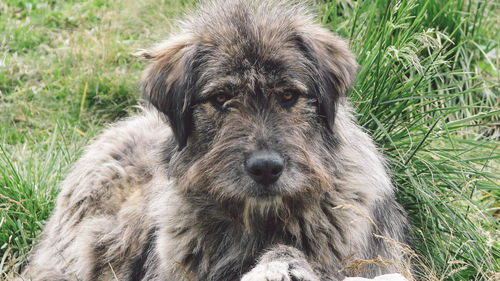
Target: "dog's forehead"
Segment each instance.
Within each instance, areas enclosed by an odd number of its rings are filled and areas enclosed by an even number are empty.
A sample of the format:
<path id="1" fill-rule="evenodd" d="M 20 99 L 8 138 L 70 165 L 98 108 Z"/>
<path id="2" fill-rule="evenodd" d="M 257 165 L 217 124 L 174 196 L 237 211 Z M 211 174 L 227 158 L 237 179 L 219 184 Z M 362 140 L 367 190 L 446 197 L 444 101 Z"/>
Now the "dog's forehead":
<path id="1" fill-rule="evenodd" d="M 257 91 L 265 94 L 270 92 L 274 89 L 285 88 L 291 88 L 299 90 L 302 92 L 307 92 L 307 84 L 305 72 L 302 61 L 305 59 L 297 49 L 289 43 L 281 45 L 284 47 L 273 50 L 269 50 L 266 46 L 259 45 L 258 42 L 248 42 L 245 46 L 236 47 L 232 46 L 220 45 L 213 46 L 208 50 L 203 51 L 204 55 L 201 74 L 198 85 L 200 90 L 199 93 L 201 97 L 208 96 L 216 92 L 237 93 L 254 93 Z M 240 51 L 235 49 L 240 47 Z"/>
<path id="2" fill-rule="evenodd" d="M 194 64 L 199 66 L 198 92 L 201 96 L 218 91 L 247 91 L 264 90 L 282 87 L 295 88 L 305 92 L 305 85 L 310 85 L 310 70 L 307 69 L 309 62 L 300 45 L 301 38 L 299 28 L 311 21 L 306 10 L 301 5 L 293 5 L 287 2 L 267 2 L 238 0 L 226 1 L 221 7 L 207 3 L 201 7 L 200 13 L 189 19 L 186 29 L 194 35 L 198 57 Z"/>
<path id="3" fill-rule="evenodd" d="M 265 95 L 268 95 L 284 89 L 291 89 L 305 93 L 309 90 L 304 83 L 297 79 L 292 79 L 283 77 L 280 79 L 265 79 L 265 76 L 260 78 L 265 80 L 263 82 L 259 81 L 248 81 L 247 79 L 243 79 L 237 75 L 229 75 L 224 77 L 216 79 L 202 86 L 199 95 L 202 97 L 209 97 L 216 93 L 224 92 L 232 95 L 247 94 L 255 94 L 256 91 L 260 92 Z"/>

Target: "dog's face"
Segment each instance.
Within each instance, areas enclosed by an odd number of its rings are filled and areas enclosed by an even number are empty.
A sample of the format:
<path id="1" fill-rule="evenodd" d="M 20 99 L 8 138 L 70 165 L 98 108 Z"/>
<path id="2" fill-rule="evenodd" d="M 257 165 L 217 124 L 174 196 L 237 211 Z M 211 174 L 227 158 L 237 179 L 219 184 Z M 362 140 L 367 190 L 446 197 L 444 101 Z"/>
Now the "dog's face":
<path id="1" fill-rule="evenodd" d="M 229 1 L 223 8 L 206 5 L 200 14 L 187 20 L 182 31 L 154 49 L 143 52 L 142 56 L 154 62 L 145 73 L 142 83 L 143 93 L 151 103 L 167 116 L 177 141 L 179 150 L 171 162 L 172 175 L 188 190 L 204 192 L 220 200 L 245 200 L 249 198 L 292 197 L 303 193 L 320 194 L 321 190 L 329 186 L 334 164 L 330 156 L 335 146 L 334 118 L 337 101 L 348 89 L 354 80 L 356 65 L 354 58 L 344 42 L 313 22 L 302 8 L 280 4 L 256 6 L 245 1 Z"/>

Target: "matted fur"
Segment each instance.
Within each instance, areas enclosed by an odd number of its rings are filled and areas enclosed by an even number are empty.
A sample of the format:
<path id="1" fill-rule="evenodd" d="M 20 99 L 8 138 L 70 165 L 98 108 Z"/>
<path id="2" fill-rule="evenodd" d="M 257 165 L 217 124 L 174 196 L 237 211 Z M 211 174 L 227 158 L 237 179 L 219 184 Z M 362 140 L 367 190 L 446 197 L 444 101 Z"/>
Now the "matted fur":
<path id="1" fill-rule="evenodd" d="M 152 105 L 136 116 L 116 124 L 99 136 L 76 163 L 64 182 L 55 209 L 21 278 L 36 280 L 297 280 L 341 280 L 346 276 L 358 273 L 369 277 L 398 270 L 405 258 L 395 245 L 406 240 L 407 222 L 401 207 L 395 202 L 393 187 L 384 167 L 383 160 L 370 138 L 356 123 L 345 95 L 355 79 L 357 64 L 345 41 L 320 26 L 304 6 L 288 2 L 235 0 L 204 3 L 197 11 L 180 22 L 179 31 L 153 49 L 140 52 L 140 56 L 153 61 L 141 80 L 143 94 Z M 274 151 L 284 159 L 284 170 L 276 182 L 266 186 L 256 183 L 245 170 L 245 162 L 253 151 Z M 355 260 L 379 260 L 357 271 L 348 263 Z M 292 104 L 280 99 L 287 91 L 295 96 Z M 220 94 L 228 101 L 218 106 L 213 100 Z"/>

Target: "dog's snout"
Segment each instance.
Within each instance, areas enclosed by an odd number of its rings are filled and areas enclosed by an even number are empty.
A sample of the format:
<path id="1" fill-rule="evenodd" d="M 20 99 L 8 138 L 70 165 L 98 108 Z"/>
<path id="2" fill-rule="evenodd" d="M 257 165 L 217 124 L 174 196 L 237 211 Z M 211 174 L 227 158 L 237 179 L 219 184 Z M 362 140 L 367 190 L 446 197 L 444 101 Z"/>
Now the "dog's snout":
<path id="1" fill-rule="evenodd" d="M 246 159 L 245 166 L 247 173 L 258 183 L 265 185 L 269 185 L 277 181 L 281 174 L 283 170 L 284 166 L 284 160 L 282 156 L 274 151 L 264 150 L 260 150 L 254 152 Z"/>

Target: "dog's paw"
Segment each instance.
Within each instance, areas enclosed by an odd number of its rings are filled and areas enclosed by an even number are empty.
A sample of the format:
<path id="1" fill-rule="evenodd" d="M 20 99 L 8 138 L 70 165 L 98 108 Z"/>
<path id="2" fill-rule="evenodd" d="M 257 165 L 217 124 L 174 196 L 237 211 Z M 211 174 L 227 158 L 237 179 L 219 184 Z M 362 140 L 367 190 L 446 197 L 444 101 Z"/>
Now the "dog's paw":
<path id="1" fill-rule="evenodd" d="M 286 262 L 284 261 L 272 261 L 268 262 L 259 264 L 249 272 L 242 277 L 241 281 L 317 281 L 321 280 L 314 274 L 310 268 L 299 266 L 301 265 Z"/>

